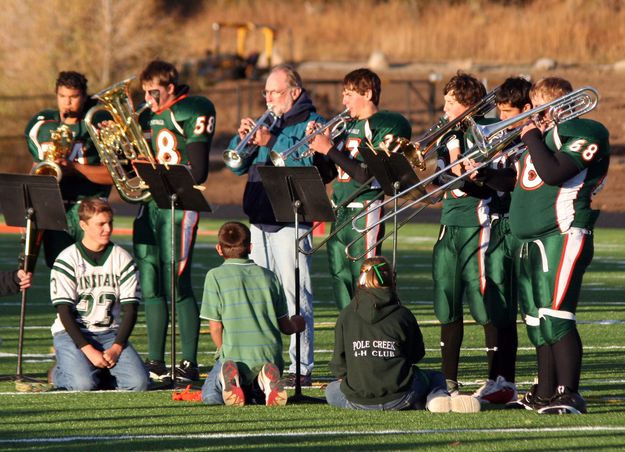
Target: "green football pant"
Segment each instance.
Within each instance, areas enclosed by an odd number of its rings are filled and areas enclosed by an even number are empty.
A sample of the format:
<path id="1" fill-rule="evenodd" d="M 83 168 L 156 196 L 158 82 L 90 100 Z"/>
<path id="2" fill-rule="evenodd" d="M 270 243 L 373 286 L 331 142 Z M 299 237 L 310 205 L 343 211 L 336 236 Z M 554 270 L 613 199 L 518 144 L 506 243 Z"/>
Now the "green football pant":
<path id="1" fill-rule="evenodd" d="M 511 234 L 508 218 L 502 217 L 493 220 L 491 224 L 490 238 L 488 247 L 485 256 L 485 263 L 486 285 L 484 295 L 484 299 L 488 315 L 494 326 L 498 328 L 508 327 L 515 324 L 518 312 L 516 272 L 514 267 L 516 263 L 515 259 L 521 246 L 521 241 Z"/>
<path id="2" fill-rule="evenodd" d="M 351 302 L 360 272 L 360 268 L 364 259 L 378 255 L 381 250 L 381 244 L 356 261 L 351 261 L 346 254 L 346 246 L 363 235 L 352 228 L 351 223 L 353 217 L 363 209 L 361 208 L 347 208 L 338 208 L 336 215 L 336 221 L 332 224 L 331 233 L 333 233 L 345 223 L 350 223 L 337 233 L 327 244 L 328 259 L 337 308 L 341 310 Z M 378 240 L 384 235 L 384 226 L 382 224 L 376 227 L 350 247 L 350 255 L 355 257 L 361 255 Z M 381 209 L 376 209 L 374 212 L 358 220 L 358 227 L 361 228 L 378 220 L 381 214 Z M 379 200 L 374 202 L 379 205 Z"/>
<path id="3" fill-rule="evenodd" d="M 489 240 L 490 227 L 462 227 L 441 225 L 440 232 L 433 251 L 434 308 L 436 317 L 443 324 L 453 323 L 463 318 L 463 294 L 467 301 L 471 314 L 478 324 L 483 325 L 487 324 L 489 320 L 484 302 L 483 295 L 485 287 L 485 272 L 484 259 Z"/>
<path id="4" fill-rule="evenodd" d="M 134 253 L 140 273 L 140 280 L 144 303 L 148 338 L 148 359 L 153 360 L 164 361 L 165 346 L 169 317 L 167 302 L 171 297 L 171 211 L 167 209 L 160 209 L 151 201 L 142 206 L 134 222 L 133 235 Z M 174 232 L 176 259 L 175 279 L 176 285 L 176 313 L 181 341 L 183 359 L 197 364 L 197 347 L 199 332 L 199 312 L 192 288 L 191 277 L 192 252 L 197 232 L 198 212 L 176 210 L 174 218 Z"/>
<path id="5" fill-rule="evenodd" d="M 583 229 L 571 227 L 566 234 L 555 233 L 530 241 L 524 241 L 519 257 L 519 302 L 530 340 L 537 347 L 547 344 L 551 345 L 557 342 L 577 326 L 575 314 L 585 271 L 592 260 L 594 249 L 593 232 Z"/>

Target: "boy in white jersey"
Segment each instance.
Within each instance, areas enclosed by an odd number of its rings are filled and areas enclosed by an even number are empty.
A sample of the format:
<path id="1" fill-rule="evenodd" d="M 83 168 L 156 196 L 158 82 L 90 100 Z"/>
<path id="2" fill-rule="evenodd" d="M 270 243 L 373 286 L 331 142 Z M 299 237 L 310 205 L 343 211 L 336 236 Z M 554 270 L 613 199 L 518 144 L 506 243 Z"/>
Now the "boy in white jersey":
<path id="1" fill-rule="evenodd" d="M 136 321 L 140 293 L 136 266 L 130 254 L 120 247 L 109 242 L 112 229 L 112 210 L 107 203 L 98 199 L 88 199 L 82 201 L 78 211 L 80 226 L 84 234 L 83 239 L 67 248 L 59 254 L 52 267 L 50 287 L 51 300 L 57 311 L 57 317 L 51 329 L 57 362 L 50 375 L 55 387 L 78 391 L 87 391 L 99 388 L 103 371 L 107 370 L 110 375 L 110 383 L 116 389 L 143 391 L 148 387 L 148 376 L 141 359 L 128 340 Z"/>

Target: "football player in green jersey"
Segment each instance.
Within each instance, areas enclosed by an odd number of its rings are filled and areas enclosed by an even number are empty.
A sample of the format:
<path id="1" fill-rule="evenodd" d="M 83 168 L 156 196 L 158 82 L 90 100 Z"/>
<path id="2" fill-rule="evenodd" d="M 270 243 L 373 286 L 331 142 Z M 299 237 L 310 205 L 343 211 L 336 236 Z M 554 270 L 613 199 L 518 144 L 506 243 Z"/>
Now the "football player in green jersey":
<path id="1" fill-rule="evenodd" d="M 167 299 L 170 293 L 171 253 L 177 252 L 176 309 L 182 346 L 182 361 L 175 371 L 177 379 L 198 381 L 197 348 L 199 329 L 199 313 L 191 282 L 191 264 L 193 247 L 197 232 L 198 212 L 176 210 L 175 215 L 175 226 L 176 248 L 171 250 L 171 214 L 169 209 L 160 209 L 152 199 L 142 205 L 134 222 L 133 235 L 134 252 L 139 265 L 148 336 L 148 353 L 147 364 L 152 378 L 157 381 L 168 377 L 168 372 L 164 360 L 165 346 L 168 324 L 168 312 Z M 147 121 L 149 129 L 145 132 L 151 140 L 152 148 L 158 163 L 182 164 L 188 166 L 196 183 L 203 184 L 208 176 L 208 158 L 215 127 L 216 114 L 214 104 L 205 97 L 188 95 L 189 87 L 178 83 L 178 72 L 172 64 L 155 59 L 145 67 L 140 77 L 146 100 L 151 105 Z"/>
<path id="2" fill-rule="evenodd" d="M 372 177 L 359 151 L 362 147 L 371 146 L 378 150 L 381 143 L 389 143 L 395 138 L 403 137 L 410 140 L 411 126 L 407 119 L 398 113 L 382 110 L 378 107 L 381 91 L 381 81 L 378 75 L 368 69 L 362 68 L 348 73 L 343 79 L 343 105 L 348 108 L 353 121 L 349 122 L 340 142 L 335 145 L 328 134 L 318 134 L 309 146 L 317 152 L 327 155 L 337 165 L 338 175 L 332 185 L 333 190 L 332 201 L 335 206 L 339 206 L 363 186 Z M 351 222 L 353 217 L 367 206 L 372 212 L 359 220 L 361 228 L 379 220 L 382 209 L 373 207 L 379 202 L 380 185 L 375 180 L 371 186 L 362 190 L 358 196 L 346 205 L 337 209 L 336 220 L 332 226 L 332 231 L 342 228 L 327 244 L 329 264 L 337 307 L 341 310 L 351 302 L 360 272 L 360 267 L 364 259 L 376 256 L 381 251 L 379 246 L 364 254 L 384 233 L 382 225 L 369 231 L 363 239 L 350 248 L 350 253 L 355 256 L 364 255 L 360 260 L 352 261 L 346 256 L 346 246 L 359 237 L 360 233 L 349 226 L 341 226 L 346 222 Z"/>
<path id="3" fill-rule="evenodd" d="M 60 189 L 66 210 L 68 231 L 43 231 L 43 241 L 46 264 L 51 267 L 58 254 L 67 247 L 82 238 L 82 234 L 77 213 L 79 203 L 82 199 L 93 197 L 107 198 L 111 190 L 112 180 L 107 168 L 100 163 L 100 157 L 93 143 L 83 120 L 85 112 L 96 103 L 88 99 L 87 90 L 87 79 L 83 74 L 72 71 L 64 71 L 59 73 L 56 84 L 57 109 L 43 110 L 30 120 L 25 130 L 26 140 L 35 165 L 43 161 L 48 150 L 54 145 L 53 133 L 65 125 L 71 132 L 68 155 L 56 158 L 55 162 L 61 169 Z M 109 118 L 100 116 L 94 119 L 95 124 Z"/>
<path id="4" fill-rule="evenodd" d="M 485 267 L 486 283 L 484 299 L 489 318 L 497 329 L 497 351 L 493 365 L 494 371 L 497 375 L 496 380 L 489 379 L 474 395 L 486 403 L 505 403 L 517 400 L 517 392 L 515 384 L 515 369 L 518 341 L 516 322 L 518 310 L 516 290 L 516 278 L 514 270 L 514 261 L 520 247 L 520 241 L 510 233 L 509 214 L 510 196 L 516 176 L 516 167 L 520 153 L 516 150 L 513 154 L 504 152 L 492 160 L 491 164 L 472 174 L 471 179 L 477 179 L 494 190 L 489 205 L 491 228 L 489 245 L 485 255 Z M 500 120 L 510 119 L 531 108 L 529 93 L 532 84 L 523 77 L 510 77 L 499 86 L 495 98 Z M 519 144 L 520 138 L 514 145 Z"/>
<path id="5" fill-rule="evenodd" d="M 439 236 L 433 251 L 434 311 L 441 324 L 441 340 L 442 370 L 446 377 L 450 394 L 458 394 L 458 366 L 464 330 L 463 321 L 463 297 L 467 300 L 472 317 L 484 328 L 488 365 L 488 379 L 495 380 L 497 376 L 493 368 L 497 342 L 497 331 L 490 321 L 484 303 L 483 295 L 485 287 L 484 256 L 489 243 L 490 227 L 488 204 L 490 200 L 490 190 L 477 191 L 471 184 L 464 183 L 464 187 L 450 190 L 444 193 Z M 444 111 L 449 121 L 453 121 L 486 95 L 486 89 L 480 81 L 468 74 L 458 72 L 444 87 Z M 470 135 L 457 130 L 442 137 L 438 166 L 443 167 L 459 158 L 464 152 L 473 146 Z M 453 172 L 460 171 L 460 165 L 456 165 Z M 474 118 L 478 122 L 482 122 L 484 118 Z"/>
<path id="6" fill-rule="evenodd" d="M 519 261 L 519 300 L 531 342 L 536 347 L 538 363 L 538 383 L 519 402 L 526 408 L 549 414 L 586 413 L 586 404 L 579 391 L 582 356 L 582 343 L 576 325 L 575 314 L 581 288 L 583 275 L 593 256 L 593 228 L 600 211 L 591 208 L 592 197 L 602 188 L 607 176 L 610 155 L 609 132 L 602 124 L 592 120 L 577 118 L 555 125 L 544 121 L 529 124 L 522 130 L 522 139 L 528 149 L 521 155 L 519 172 L 510 207 L 510 225 L 513 234 L 523 241 Z M 571 83 L 561 78 L 552 77 L 539 80 L 531 89 L 530 97 L 535 108 L 573 91 Z"/>

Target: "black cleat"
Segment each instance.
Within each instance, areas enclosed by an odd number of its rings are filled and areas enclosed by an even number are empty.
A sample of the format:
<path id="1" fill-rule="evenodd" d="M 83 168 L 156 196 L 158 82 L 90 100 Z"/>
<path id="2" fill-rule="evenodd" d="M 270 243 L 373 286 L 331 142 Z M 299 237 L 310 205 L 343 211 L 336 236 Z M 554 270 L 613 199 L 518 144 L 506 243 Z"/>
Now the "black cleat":
<path id="1" fill-rule="evenodd" d="M 199 370 L 197 364 L 187 360 L 182 360 L 179 365 L 175 369 L 175 376 L 177 380 L 186 381 L 200 381 Z"/>
<path id="2" fill-rule="evenodd" d="M 509 402 L 505 404 L 505 409 L 518 409 L 535 410 L 539 410 L 545 407 L 550 403 L 550 399 L 546 399 L 535 394 L 537 387 L 535 383 L 523 396 L 521 399 L 514 401 Z"/>
<path id="3" fill-rule="evenodd" d="M 571 391 L 568 387 L 562 386 L 558 386 L 557 392 L 550 404 L 538 410 L 538 414 L 583 414 L 587 412 L 585 399 L 578 393 Z"/>
<path id="4" fill-rule="evenodd" d="M 149 377 L 154 381 L 162 382 L 163 381 L 170 381 L 171 377 L 170 373 L 167 367 L 163 361 L 153 360 L 146 360 L 145 365 L 149 373 Z"/>

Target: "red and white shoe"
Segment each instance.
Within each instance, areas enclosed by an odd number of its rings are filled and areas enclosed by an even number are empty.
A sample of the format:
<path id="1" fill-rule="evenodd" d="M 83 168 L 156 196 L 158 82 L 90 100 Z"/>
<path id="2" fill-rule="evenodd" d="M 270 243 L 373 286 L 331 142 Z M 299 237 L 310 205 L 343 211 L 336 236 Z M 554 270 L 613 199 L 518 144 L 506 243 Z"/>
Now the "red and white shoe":
<path id="1" fill-rule="evenodd" d="M 518 398 L 518 393 L 515 384 L 507 381 L 504 377 L 498 376 L 496 380 L 487 380 L 485 384 L 476 391 L 473 396 L 479 399 L 481 403 L 505 404 Z"/>
<path id="2" fill-rule="evenodd" d="M 262 368 L 258 376 L 258 382 L 259 386 L 265 395 L 265 402 L 267 406 L 282 406 L 286 405 L 288 397 L 287 393 L 284 387 L 284 383 L 281 379 L 280 371 L 276 365 L 272 363 L 267 363 Z"/>
<path id="3" fill-rule="evenodd" d="M 235 362 L 228 360 L 223 363 L 219 377 L 222 385 L 222 395 L 225 406 L 243 406 L 245 403 L 245 396 L 240 384 L 238 368 Z"/>

